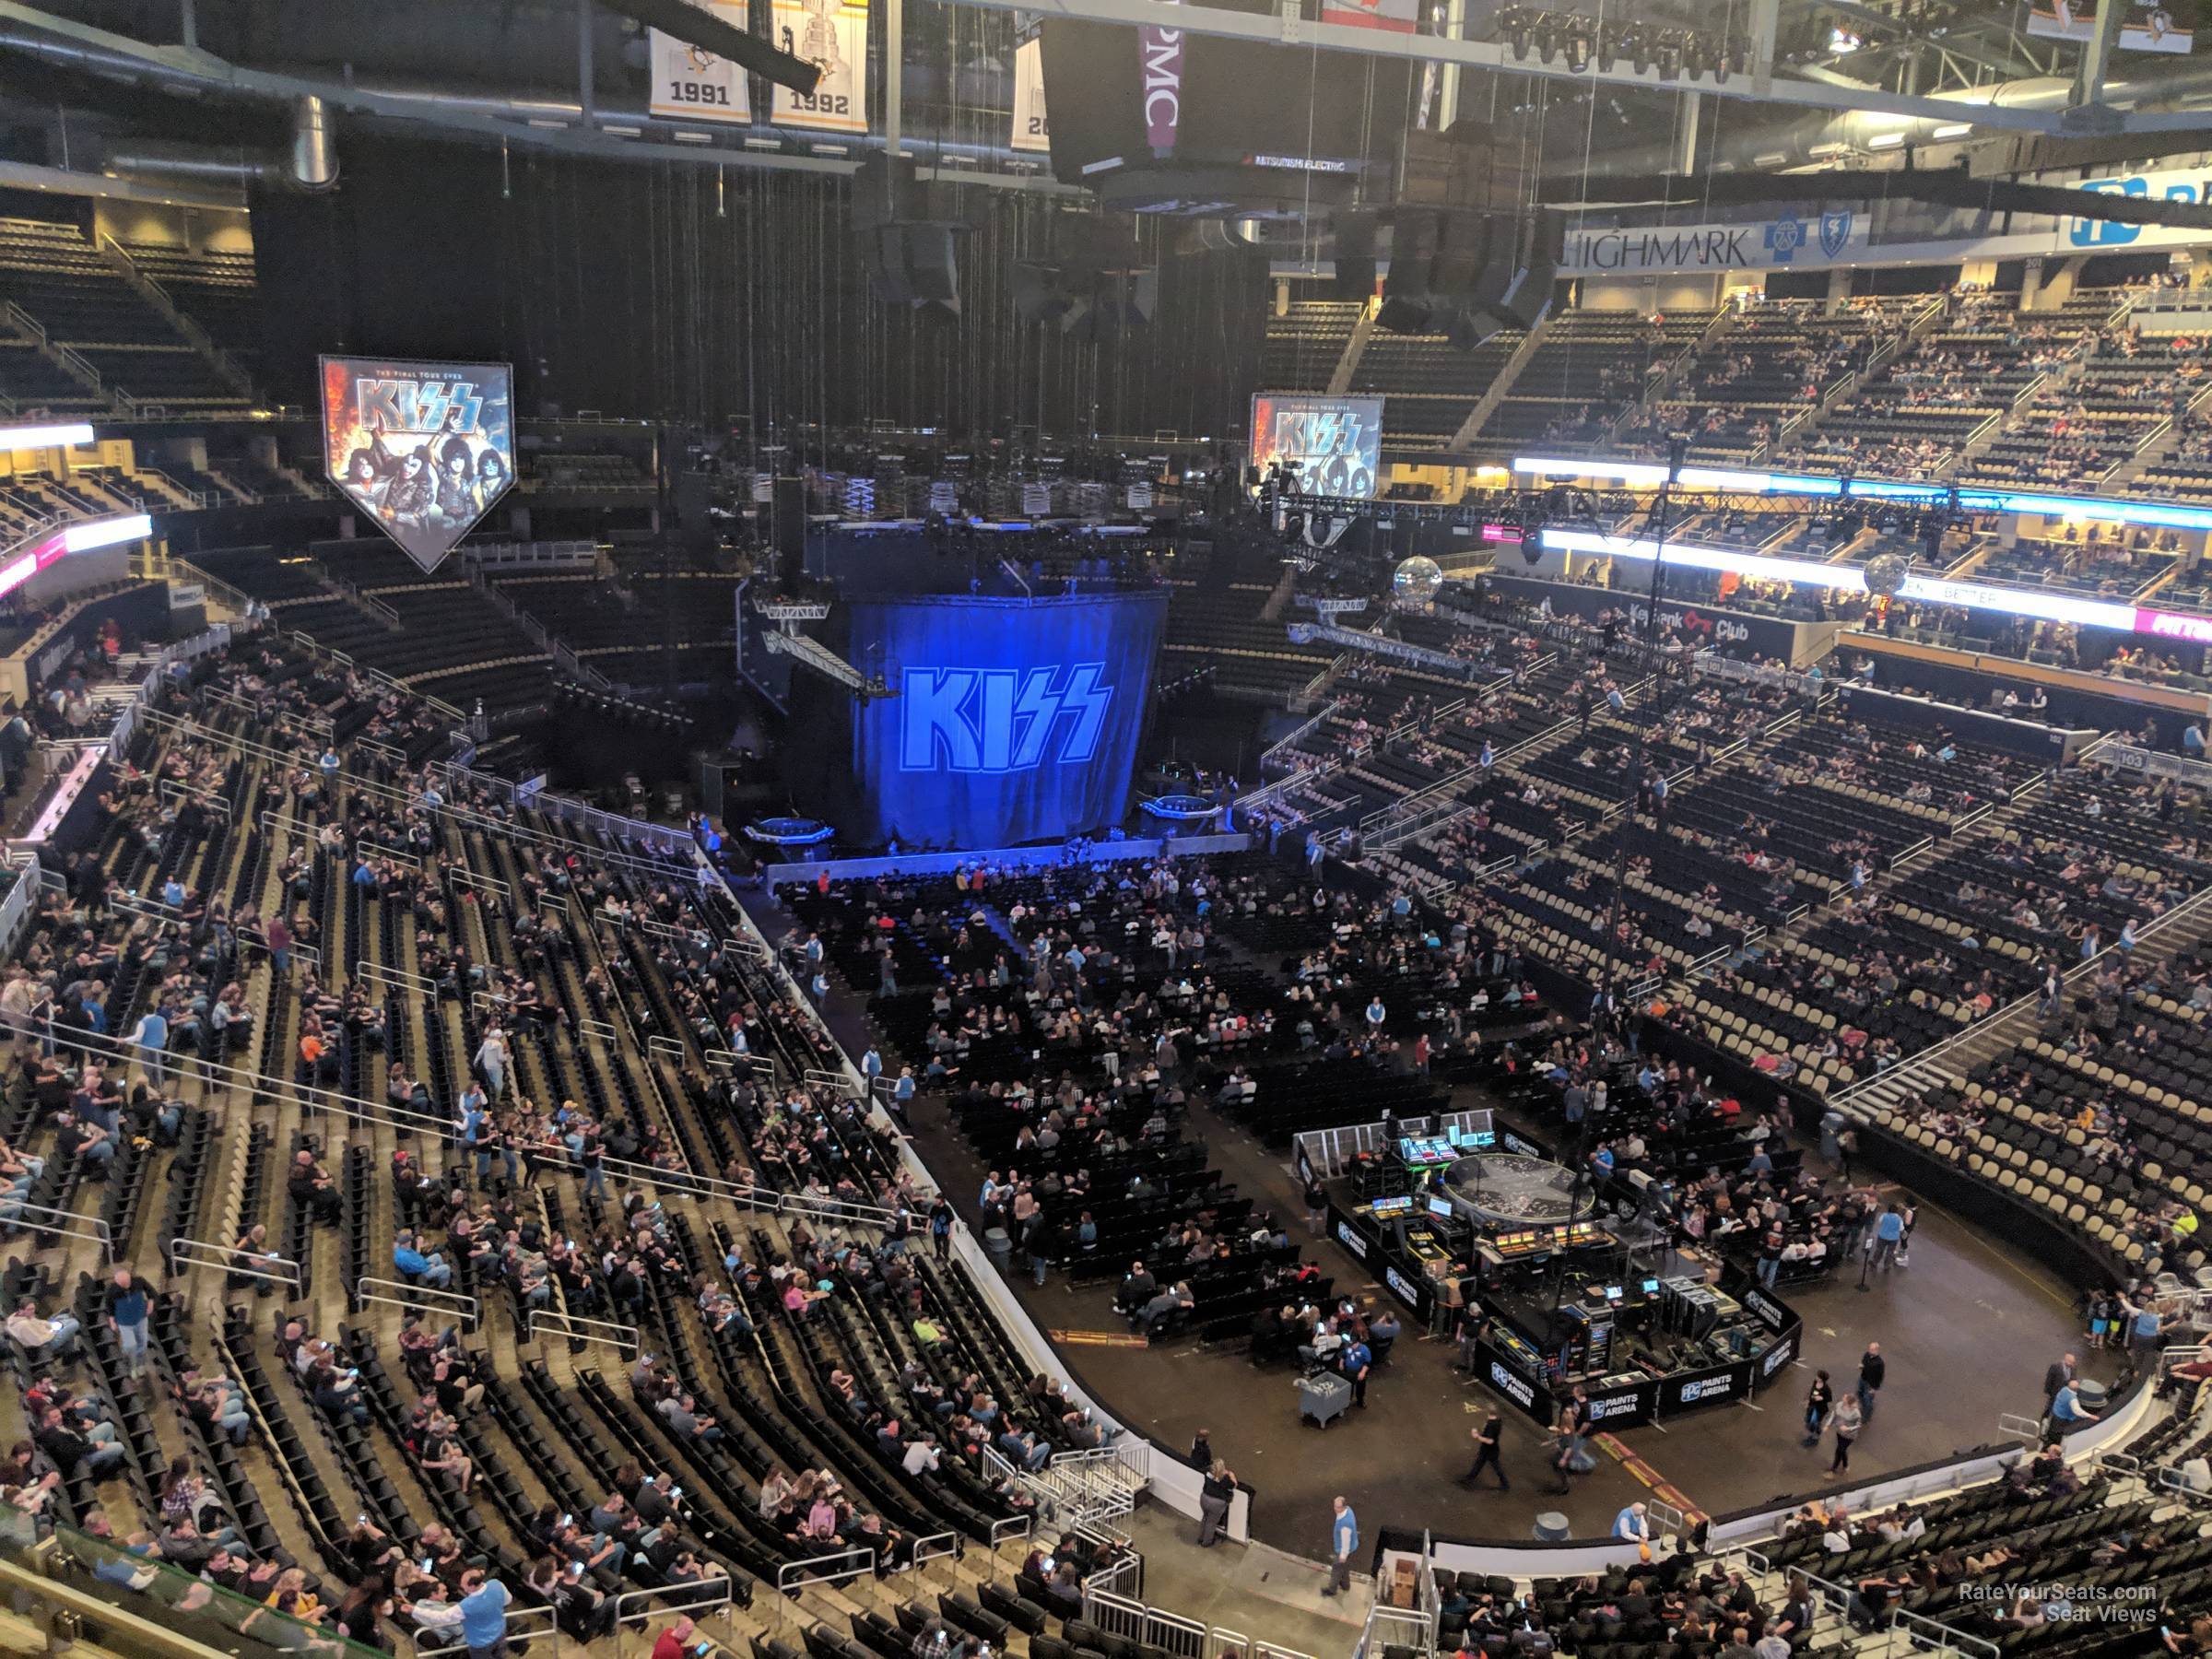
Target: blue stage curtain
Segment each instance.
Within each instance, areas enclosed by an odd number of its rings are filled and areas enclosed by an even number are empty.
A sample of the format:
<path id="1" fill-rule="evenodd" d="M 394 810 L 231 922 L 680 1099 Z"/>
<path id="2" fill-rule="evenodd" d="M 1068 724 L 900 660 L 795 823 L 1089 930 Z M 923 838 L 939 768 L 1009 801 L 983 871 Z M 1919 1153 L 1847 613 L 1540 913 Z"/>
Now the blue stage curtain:
<path id="1" fill-rule="evenodd" d="M 1013 599 L 962 595 L 854 602 L 849 608 L 848 661 L 884 677 L 900 695 L 851 705 L 853 796 L 839 828 L 846 843 L 983 849 L 1108 829 L 1124 818 L 1166 611 L 1165 589 L 1132 593 Z"/>

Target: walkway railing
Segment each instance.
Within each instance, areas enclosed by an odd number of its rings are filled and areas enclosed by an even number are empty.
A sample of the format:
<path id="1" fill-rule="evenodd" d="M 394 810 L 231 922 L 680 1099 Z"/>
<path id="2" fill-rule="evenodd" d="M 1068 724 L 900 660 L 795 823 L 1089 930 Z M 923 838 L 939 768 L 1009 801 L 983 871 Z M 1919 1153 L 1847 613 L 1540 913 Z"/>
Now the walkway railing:
<path id="1" fill-rule="evenodd" d="M 304 1275 L 300 1265 L 271 1252 L 245 1252 L 228 1246 L 180 1237 L 171 1241 L 168 1250 L 168 1266 L 172 1276 L 195 1268 L 212 1268 L 234 1277 L 288 1286 L 296 1297 L 304 1293 Z"/>
<path id="2" fill-rule="evenodd" d="M 527 1310 L 525 1337 L 538 1339 L 543 1330 L 551 1332 L 570 1341 L 610 1347 L 630 1359 L 642 1350 L 638 1327 L 567 1313 L 548 1308 Z"/>
<path id="3" fill-rule="evenodd" d="M 474 1331 L 480 1322 L 480 1309 L 477 1299 L 462 1292 L 395 1279 L 364 1277 L 356 1281 L 353 1295 L 358 1303 L 393 1306 L 407 1312 L 433 1312 L 457 1317 L 465 1330 Z"/>

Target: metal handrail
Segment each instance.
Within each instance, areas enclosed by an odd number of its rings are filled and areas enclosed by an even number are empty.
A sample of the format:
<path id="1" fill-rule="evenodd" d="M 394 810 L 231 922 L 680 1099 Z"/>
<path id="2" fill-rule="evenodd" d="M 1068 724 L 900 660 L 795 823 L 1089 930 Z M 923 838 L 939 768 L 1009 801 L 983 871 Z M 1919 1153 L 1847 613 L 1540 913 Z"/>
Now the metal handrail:
<path id="1" fill-rule="evenodd" d="M 364 1276 L 355 1282 L 354 1298 L 360 1302 L 400 1307 L 404 1310 L 429 1310 L 458 1315 L 467 1328 L 474 1329 L 480 1324 L 480 1307 L 477 1298 L 466 1294 L 435 1287 L 410 1284 L 406 1281 Z"/>
<path id="2" fill-rule="evenodd" d="M 171 1240 L 167 1251 L 169 1269 L 172 1275 L 200 1267 L 213 1267 L 230 1275 L 290 1286 L 296 1296 L 304 1293 L 304 1274 L 301 1265 L 273 1252 L 246 1253 L 233 1246 L 222 1246 L 205 1241 L 180 1237 Z M 267 1266 L 243 1265 L 241 1255 L 253 1262 L 272 1265 Z"/>
<path id="3" fill-rule="evenodd" d="M 733 1604 L 733 1581 L 727 1573 L 718 1573 L 686 1583 L 665 1584 L 625 1592 L 614 1599 L 614 1623 L 618 1626 L 641 1621 L 650 1616 L 650 1606 L 658 1600 L 675 1600 L 677 1605 L 673 1609 L 688 1617 L 725 1608 Z"/>
<path id="4" fill-rule="evenodd" d="M 69 1211 L 26 1203 L 16 1206 L 17 1215 L 8 1221 L 9 1226 L 22 1225 L 26 1230 L 58 1235 L 99 1243 L 101 1262 L 107 1261 L 112 1254 L 112 1234 L 108 1223 L 96 1217 L 79 1217 Z M 54 1220 L 37 1220 L 41 1217 L 59 1219 L 73 1225 L 57 1225 Z M 35 1218 L 25 1223 L 23 1217 Z"/>
<path id="5" fill-rule="evenodd" d="M 778 1570 L 777 1582 L 779 1592 L 787 1594 L 807 1584 L 841 1583 L 875 1571 L 877 1557 L 875 1548 L 864 1547 L 783 1564 Z M 832 1562 L 853 1562 L 853 1566 L 829 1571 L 819 1571 Z"/>
<path id="6" fill-rule="evenodd" d="M 547 1606 L 510 1608 L 506 1616 L 504 1633 L 509 1644 L 524 1638 L 534 1643 L 540 1640 L 548 1640 L 553 1654 L 558 1655 L 561 1638 L 556 1607 Z M 418 1637 L 413 1646 L 417 1659 L 431 1659 L 435 1656 L 465 1653 L 469 1645 L 465 1637 L 457 1635 L 451 1641 L 426 1643 Z"/>
<path id="7" fill-rule="evenodd" d="M 629 1357 L 642 1350 L 639 1327 L 568 1313 L 549 1309 L 526 1309 L 524 1337 L 537 1339 L 541 1324 L 573 1341 L 600 1344 L 613 1347 Z"/>

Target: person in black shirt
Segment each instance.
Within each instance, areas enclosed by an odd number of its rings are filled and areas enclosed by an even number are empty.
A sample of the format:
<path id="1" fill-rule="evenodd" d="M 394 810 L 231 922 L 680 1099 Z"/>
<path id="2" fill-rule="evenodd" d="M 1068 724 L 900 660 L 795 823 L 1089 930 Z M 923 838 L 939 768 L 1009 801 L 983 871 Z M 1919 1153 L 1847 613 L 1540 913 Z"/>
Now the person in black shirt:
<path id="1" fill-rule="evenodd" d="M 1510 1490 L 1510 1483 L 1503 1470 L 1500 1456 L 1502 1424 L 1498 1413 L 1493 1410 L 1487 1412 L 1482 1425 L 1472 1432 L 1477 1453 L 1472 1466 L 1461 1479 L 1461 1484 L 1471 1487 L 1477 1484 L 1486 1466 L 1497 1474 L 1500 1490 Z"/>

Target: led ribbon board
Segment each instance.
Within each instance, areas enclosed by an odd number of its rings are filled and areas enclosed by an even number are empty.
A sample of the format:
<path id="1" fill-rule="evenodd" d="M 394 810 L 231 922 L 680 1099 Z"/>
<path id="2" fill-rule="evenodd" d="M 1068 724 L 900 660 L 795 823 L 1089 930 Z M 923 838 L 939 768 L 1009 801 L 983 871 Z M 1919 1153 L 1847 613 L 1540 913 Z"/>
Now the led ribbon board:
<path id="1" fill-rule="evenodd" d="M 0 596 L 13 591 L 38 572 L 68 555 L 141 539 L 151 534 L 150 516 L 137 514 L 78 523 L 41 538 L 0 568 Z"/>
<path id="2" fill-rule="evenodd" d="M 2071 496 L 1962 486 L 1955 493 L 1959 510 L 1971 512 L 2009 512 L 2183 530 L 2212 530 L 2212 508 L 2128 499 Z M 1949 506 L 1954 495 L 1951 486 L 1685 466 L 1676 481 L 1684 488 L 1731 491 L 1746 494 L 1859 500 L 1924 507 Z M 1633 488 L 1656 488 L 1667 481 L 1667 467 L 1656 464 L 1588 459 L 1517 457 L 1512 465 L 1515 474 L 1605 478 Z"/>
<path id="3" fill-rule="evenodd" d="M 2030 589 L 1945 579 L 1939 576 L 1908 575 L 1899 590 L 1900 598 L 2203 643 L 2212 643 L 2212 617 L 2159 610 Z M 1669 543 L 1665 549 L 1665 564 L 1857 594 L 1868 592 L 1863 568 Z M 1541 539 L 1546 550 L 1645 560 L 1655 557 L 1657 545 L 1648 537 L 1616 536 L 1595 532 L 1546 529 Z"/>

